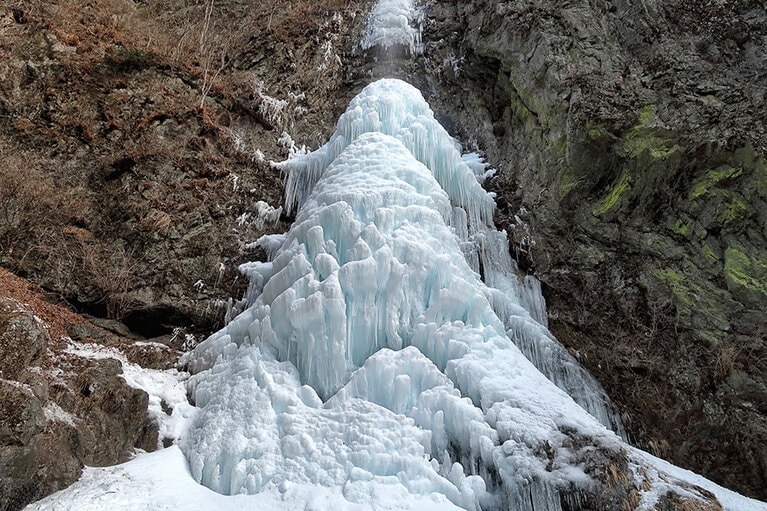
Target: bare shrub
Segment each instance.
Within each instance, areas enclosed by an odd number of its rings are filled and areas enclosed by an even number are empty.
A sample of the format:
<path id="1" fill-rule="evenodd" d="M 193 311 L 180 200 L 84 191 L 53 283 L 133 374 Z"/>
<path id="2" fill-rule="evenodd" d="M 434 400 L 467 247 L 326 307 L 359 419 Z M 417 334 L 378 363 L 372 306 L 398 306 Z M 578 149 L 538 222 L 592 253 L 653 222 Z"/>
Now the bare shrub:
<path id="1" fill-rule="evenodd" d="M 51 178 L 39 168 L 37 162 L 30 156 L 18 150 L 11 149 L 4 145 L 0 145 L 0 255 L 10 256 L 20 250 L 27 250 L 43 232 L 52 228 L 56 222 L 56 212 L 59 201 Z"/>
<path id="2" fill-rule="evenodd" d="M 200 108 L 204 107 L 206 97 L 219 75 L 226 65 L 227 55 L 230 50 L 230 40 L 224 35 L 228 32 L 217 26 L 212 20 L 214 5 L 214 0 L 206 0 L 202 22 L 199 28 L 199 51 L 202 80 L 200 95 Z"/>
<path id="3" fill-rule="evenodd" d="M 726 342 L 720 345 L 719 345 L 716 353 L 715 366 L 716 374 L 719 379 L 726 379 L 732 371 L 736 367 L 736 363 L 741 354 L 741 349 L 736 345 L 731 342 Z"/>
<path id="4" fill-rule="evenodd" d="M 134 310 L 136 306 L 129 292 L 137 285 L 137 270 L 139 266 L 134 250 L 126 249 L 122 244 L 110 245 L 98 243 L 83 243 L 81 247 L 82 251 L 82 259 L 84 270 L 88 273 L 101 296 L 100 301 L 105 304 L 108 318 L 113 319 L 121 319 Z"/>
<path id="5" fill-rule="evenodd" d="M 310 40 L 324 29 L 320 20 L 332 15 L 332 13 L 347 9 L 356 8 L 358 2 L 346 0 L 321 0 L 317 1 L 304 1 L 285 3 L 281 19 L 272 25 L 273 35 L 286 43 L 291 43 L 297 41 Z"/>

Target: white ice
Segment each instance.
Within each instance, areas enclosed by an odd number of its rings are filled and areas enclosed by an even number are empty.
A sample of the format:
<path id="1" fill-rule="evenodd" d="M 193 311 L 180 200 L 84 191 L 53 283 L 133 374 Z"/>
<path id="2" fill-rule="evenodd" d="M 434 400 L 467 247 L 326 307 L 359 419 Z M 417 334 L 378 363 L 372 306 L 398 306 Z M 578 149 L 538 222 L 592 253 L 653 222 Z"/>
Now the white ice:
<path id="1" fill-rule="evenodd" d="M 406 47 L 412 55 L 422 51 L 421 38 L 421 15 L 415 4 L 415 0 L 378 0 L 371 10 L 364 36 L 361 42 L 361 47 L 366 50 L 377 46 L 386 49 L 397 46 Z"/>
<path id="2" fill-rule="evenodd" d="M 264 239 L 273 261 L 246 267 L 254 285 L 249 291 L 250 307 L 221 331 L 197 347 L 187 360 L 193 374 L 189 386 L 201 414 L 182 444 L 195 479 L 221 493 L 259 495 L 289 483 L 346 488 L 364 474 L 367 489 L 352 494 L 374 508 L 386 479 L 405 489 L 404 500 L 442 495 L 461 508 L 558 509 L 560 489 L 591 485 L 589 477 L 571 461 L 579 455 L 569 449 L 569 430 L 589 438 L 590 449 L 620 450 L 621 440 L 584 409 L 606 414 L 604 393 L 595 381 L 594 402 L 579 406 L 556 383 L 578 395 L 593 381 L 545 329 L 545 313 L 532 302 L 518 290 L 508 252 L 504 234 L 492 229 L 492 198 L 477 184 L 478 171 L 461 158 L 458 144 L 441 127 L 416 89 L 398 80 L 381 80 L 365 88 L 351 103 L 329 143 L 313 153 L 298 156 L 280 165 L 287 174 L 287 205 L 298 208 L 295 223 L 285 236 Z M 509 337 L 523 345 L 563 381 L 553 382 L 533 366 Z M 466 244 L 475 243 L 489 285 L 484 284 L 465 258 Z M 554 451 L 553 461 L 541 453 Z"/>
<path id="3" fill-rule="evenodd" d="M 278 165 L 287 173 L 286 188 L 286 209 L 300 208 L 330 165 L 334 163 L 349 144 L 365 133 L 383 133 L 397 138 L 406 148 L 405 158 L 414 158 L 426 166 L 439 185 L 431 193 L 447 194 L 447 201 L 438 202 L 434 207 L 460 239 L 461 254 L 474 272 L 479 272 L 481 263 L 487 286 L 477 290 L 486 294 L 500 319 L 512 330 L 511 336 L 529 359 L 550 379 L 569 392 L 573 398 L 606 425 L 623 435 L 621 420 L 611 411 L 605 391 L 546 330 L 530 324 L 532 319 L 546 326 L 546 313 L 538 281 L 532 277 L 519 277 L 516 273 L 516 265 L 510 257 L 506 235 L 493 227 L 494 199 L 480 186 L 478 177 L 486 175 L 488 169 L 475 155 L 461 156 L 460 146 L 435 119 L 432 111 L 417 89 L 399 80 L 384 79 L 370 84 L 350 102 L 329 142 L 316 151 L 295 157 Z M 347 193 L 356 182 L 338 187 L 339 193 Z M 556 355 L 546 358 L 537 356 L 542 351 Z M 369 164 L 363 151 L 357 158 Z M 335 239 L 333 233 L 326 233 L 325 238 Z M 254 275 L 255 281 L 263 281 L 262 277 Z M 324 217 L 329 218 L 333 215 L 326 212 Z M 357 193 L 367 193 L 361 188 Z"/>

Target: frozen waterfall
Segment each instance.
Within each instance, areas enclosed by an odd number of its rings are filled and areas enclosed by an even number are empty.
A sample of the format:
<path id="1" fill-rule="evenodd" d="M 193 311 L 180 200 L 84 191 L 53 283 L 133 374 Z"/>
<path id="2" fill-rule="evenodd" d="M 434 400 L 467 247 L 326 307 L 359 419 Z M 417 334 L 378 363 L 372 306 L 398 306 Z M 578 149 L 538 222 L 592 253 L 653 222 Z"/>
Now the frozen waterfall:
<path id="1" fill-rule="evenodd" d="M 287 174 L 287 206 L 298 209 L 295 223 L 287 234 L 262 240 L 273 260 L 246 266 L 252 282 L 246 310 L 186 357 L 193 372 L 189 389 L 200 412 L 182 445 L 196 480 L 224 494 L 290 492 L 297 498 L 311 491 L 329 492 L 327 498 L 383 506 L 393 498 L 403 505 L 423 497 L 467 509 L 503 509 L 516 502 L 520 509 L 559 509 L 558 489 L 588 483 L 589 477 L 568 461 L 568 431 L 575 431 L 610 449 L 620 440 L 533 366 L 509 336 L 535 354 L 561 380 L 587 382 L 571 391 L 581 396 L 589 381 L 568 379 L 568 373 L 587 374 L 571 361 L 557 358 L 557 342 L 519 303 L 518 279 L 512 270 L 504 235 L 492 229 L 493 202 L 461 155 L 457 144 L 436 121 L 417 89 L 399 80 L 384 79 L 369 85 L 352 101 L 329 142 L 313 153 L 300 155 L 280 165 Z M 483 282 L 464 256 L 467 244 L 476 244 L 490 288 Z M 602 395 L 590 395 L 592 408 L 606 410 Z M 552 461 L 542 457 L 542 448 L 561 453 Z"/>
<path id="2" fill-rule="evenodd" d="M 370 13 L 365 33 L 361 43 L 363 49 L 378 47 L 386 50 L 396 46 L 406 47 L 411 55 L 418 53 L 422 50 L 421 39 L 421 12 L 416 8 L 414 0 L 384 0 L 376 2 Z"/>
<path id="3" fill-rule="evenodd" d="M 187 382 L 191 405 L 179 389 L 158 391 L 172 402 L 176 444 L 115 467 L 88 468 L 78 483 L 29 507 L 29 511 L 139 510 L 220 511 L 304 509 L 317 511 L 472 510 L 557 511 L 590 507 L 595 494 L 634 499 L 631 509 L 651 510 L 671 491 L 691 504 L 711 502 L 712 491 L 726 511 L 767 511 L 767 505 L 743 497 L 631 447 L 584 409 L 605 410 L 603 401 L 575 362 L 561 356 L 559 345 L 548 333 L 534 288 L 514 275 L 504 236 L 491 227 L 492 202 L 476 181 L 485 170 L 460 154 L 457 145 L 434 120 L 419 92 L 403 82 L 384 79 L 365 88 L 339 122 L 338 131 L 324 148 L 281 164 L 288 175 L 288 202 L 299 209 L 290 232 L 260 240 L 272 260 L 247 264 L 243 269 L 251 277 L 247 309 L 184 358 L 193 374 Z M 565 391 L 594 400 L 579 406 Z M 480 257 L 487 285 L 477 275 Z M 552 379 L 537 370 L 524 353 L 534 360 Z M 153 378 L 141 379 L 153 393 Z"/>
<path id="4" fill-rule="evenodd" d="M 711 500 L 700 487 L 714 493 L 727 511 L 767 511 L 767 505 L 746 499 L 624 444 L 620 419 L 612 412 L 604 390 L 548 331 L 545 307 L 537 279 L 517 274 L 505 234 L 493 228 L 494 199 L 479 184 L 490 172 L 478 156 L 461 154 L 461 145 L 444 130 L 417 89 L 399 80 L 385 79 L 370 84 L 349 104 L 329 142 L 319 149 L 278 164 L 286 174 L 286 209 L 297 213 L 290 232 L 259 239 L 270 260 L 242 265 L 250 281 L 245 310 L 182 359 L 193 374 L 186 384 L 192 403 L 176 403 L 172 419 L 183 423 L 174 446 L 109 469 L 89 469 L 76 485 L 33 506 L 37 511 L 116 510 L 222 511 L 299 509 L 309 511 L 467 510 L 562 511 L 562 503 L 580 509 L 579 499 L 604 482 L 594 470 L 613 473 L 607 485 L 622 479 L 637 500 L 631 509 L 652 509 L 669 490 L 693 502 Z M 421 52 L 421 13 L 413 0 L 377 0 L 361 44 L 364 50 L 376 47 L 391 55 L 403 47 L 412 55 Z"/>
<path id="5" fill-rule="evenodd" d="M 470 268 L 478 274 L 481 260 L 486 286 L 481 289 L 513 340 L 529 360 L 553 382 L 565 390 L 583 407 L 608 427 L 625 436 L 620 418 L 611 410 L 608 397 L 601 386 L 547 330 L 545 306 L 538 281 L 530 276 L 517 276 L 515 261 L 511 260 L 506 233 L 495 230 L 492 219 L 495 205 L 492 195 L 484 191 L 479 182 L 487 167 L 473 157 L 470 165 L 460 152 L 461 147 L 434 118 L 433 113 L 417 89 L 399 80 L 382 80 L 369 86 L 350 102 L 329 142 L 315 152 L 284 162 L 280 166 L 287 171 L 286 190 L 286 204 L 289 210 L 302 206 L 329 165 L 336 161 L 349 144 L 364 133 L 381 133 L 392 136 L 404 144 L 411 157 L 425 165 L 439 185 L 438 193 L 447 193 L 448 201 L 433 205 L 459 238 L 461 250 Z M 257 282 L 264 282 L 265 276 L 256 271 L 248 273 Z M 363 187 L 359 192 L 352 192 L 348 186 L 342 189 L 347 193 L 367 193 Z M 297 218 L 297 224 L 308 214 L 302 211 Z M 365 218 L 364 223 L 375 223 L 373 218 Z M 364 153 L 359 161 L 366 161 Z M 403 197 L 404 203 L 412 199 Z"/>

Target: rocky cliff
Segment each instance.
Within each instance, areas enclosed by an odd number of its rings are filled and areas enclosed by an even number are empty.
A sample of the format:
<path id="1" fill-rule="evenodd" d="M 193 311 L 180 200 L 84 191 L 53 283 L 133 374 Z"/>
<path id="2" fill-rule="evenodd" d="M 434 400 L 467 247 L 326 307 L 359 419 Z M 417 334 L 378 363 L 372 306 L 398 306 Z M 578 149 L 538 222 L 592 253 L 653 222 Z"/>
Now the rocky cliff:
<path id="1" fill-rule="evenodd" d="M 751 496 L 767 498 L 767 405 L 767 167 L 765 163 L 767 16 L 763 3 L 713 0 L 552 2 L 548 1 L 436 1 L 425 5 L 423 24 L 424 52 L 398 69 L 358 49 L 360 29 L 369 5 L 364 2 L 221 2 L 100 0 L 93 1 L 13 2 L 0 10 L 0 263 L 66 300 L 79 310 L 120 319 L 145 338 L 162 335 L 181 325 L 202 334 L 221 324 L 228 299 L 244 290 L 235 266 L 254 255 L 248 243 L 264 232 L 283 229 L 290 219 L 273 211 L 281 202 L 281 177 L 268 163 L 324 141 L 348 100 L 375 75 L 397 74 L 419 86 L 441 119 L 469 148 L 481 150 L 500 172 L 488 185 L 498 194 L 498 224 L 506 228 L 521 267 L 543 281 L 552 331 L 602 382 L 625 417 L 632 439 L 639 445 Z M 75 478 L 80 463 L 113 462 L 125 453 L 122 445 L 115 456 L 99 462 L 78 454 L 62 485 Z M 45 431 L 29 392 L 30 431 Z M 8 432 L 6 445 L 37 445 L 28 434 L 21 441 Z"/>
<path id="2" fill-rule="evenodd" d="M 120 346 L 132 361 L 151 361 L 153 367 L 168 367 L 174 365 L 177 352 L 165 346 L 141 344 L 93 324 L 66 308 L 47 301 L 41 289 L 0 269 L 0 410 L 0 509 L 7 511 L 19 510 L 27 503 L 67 486 L 77 479 L 84 463 L 94 466 L 115 464 L 127 460 L 136 448 L 154 451 L 159 441 L 157 423 L 147 416 L 148 393 L 125 384 L 122 363 L 112 357 L 92 356 L 77 341 L 114 350 Z M 109 328 L 112 323 L 96 320 Z"/>
<path id="3" fill-rule="evenodd" d="M 0 76 L 0 197 L 4 205 L 0 233 L 0 256 L 4 265 L 58 293 L 83 310 L 124 320 L 131 328 L 148 336 L 165 334 L 178 324 L 205 332 L 221 324 L 227 299 L 242 294 L 244 283 L 237 270 L 249 243 L 269 230 L 284 229 L 275 210 L 281 203 L 281 177 L 268 161 L 282 159 L 303 144 L 318 145 L 350 94 L 344 84 L 344 46 L 364 17 L 358 7 L 337 2 L 286 5 L 276 2 L 249 6 L 244 2 L 134 2 L 130 0 L 103 0 L 85 4 L 64 0 L 53 2 L 23 2 L 1 9 Z"/>
<path id="4" fill-rule="evenodd" d="M 603 383 L 624 414 L 636 443 L 747 494 L 767 498 L 767 459 L 761 446 L 767 438 L 767 243 L 766 105 L 767 17 L 763 3 L 700 1 L 660 2 L 438 2 L 427 8 L 424 26 L 426 45 L 420 82 L 433 104 L 451 121 L 460 139 L 474 142 L 501 171 L 491 186 L 498 192 L 499 218 L 505 223 L 521 266 L 539 277 L 544 284 L 552 330 Z"/>

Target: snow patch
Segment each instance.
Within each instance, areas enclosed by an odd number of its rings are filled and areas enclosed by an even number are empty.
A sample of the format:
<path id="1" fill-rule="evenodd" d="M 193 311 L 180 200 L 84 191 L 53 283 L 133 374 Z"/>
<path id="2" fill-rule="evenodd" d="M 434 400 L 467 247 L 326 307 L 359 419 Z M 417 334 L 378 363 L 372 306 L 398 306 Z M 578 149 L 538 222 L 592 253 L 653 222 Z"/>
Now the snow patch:
<path id="1" fill-rule="evenodd" d="M 73 428 L 77 427 L 75 423 L 76 418 L 71 414 L 62 409 L 59 405 L 52 401 L 48 401 L 43 409 L 44 415 L 47 421 L 54 422 L 61 422 Z"/>

